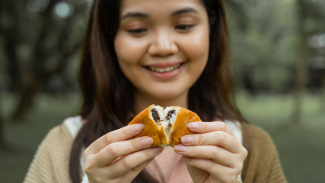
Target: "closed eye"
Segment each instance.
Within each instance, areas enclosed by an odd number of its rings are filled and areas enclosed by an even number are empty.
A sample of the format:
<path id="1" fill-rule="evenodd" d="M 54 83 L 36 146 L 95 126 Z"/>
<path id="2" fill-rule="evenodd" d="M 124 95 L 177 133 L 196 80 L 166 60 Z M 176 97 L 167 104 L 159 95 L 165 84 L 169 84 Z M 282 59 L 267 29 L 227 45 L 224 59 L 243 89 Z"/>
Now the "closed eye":
<path id="1" fill-rule="evenodd" d="M 179 25 L 175 27 L 176 29 L 183 30 L 187 30 L 195 26 L 193 25 Z"/>
<path id="2" fill-rule="evenodd" d="M 143 33 L 147 31 L 146 29 L 132 29 L 127 31 L 130 33 L 135 34 L 139 34 Z"/>

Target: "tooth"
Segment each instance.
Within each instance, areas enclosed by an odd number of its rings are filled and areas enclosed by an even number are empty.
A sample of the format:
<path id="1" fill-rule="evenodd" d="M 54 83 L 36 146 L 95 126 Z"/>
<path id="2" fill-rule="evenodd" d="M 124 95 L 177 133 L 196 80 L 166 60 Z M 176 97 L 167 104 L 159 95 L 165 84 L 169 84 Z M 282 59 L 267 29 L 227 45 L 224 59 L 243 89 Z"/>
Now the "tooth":
<path id="1" fill-rule="evenodd" d="M 149 67 L 149 69 L 155 72 L 161 72 L 159 73 L 168 72 L 179 68 L 181 64 L 178 64 L 178 65 L 165 68 L 161 68 Z"/>

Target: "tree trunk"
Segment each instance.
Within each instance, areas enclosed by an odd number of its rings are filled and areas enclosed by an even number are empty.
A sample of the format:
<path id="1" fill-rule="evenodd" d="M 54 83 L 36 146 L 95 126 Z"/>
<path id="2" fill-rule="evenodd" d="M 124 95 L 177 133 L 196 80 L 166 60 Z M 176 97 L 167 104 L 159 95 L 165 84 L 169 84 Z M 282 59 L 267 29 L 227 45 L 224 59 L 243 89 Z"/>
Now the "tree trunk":
<path id="1" fill-rule="evenodd" d="M 31 106 L 32 106 L 33 100 L 35 96 L 39 90 L 43 81 L 43 80 L 35 78 L 36 77 L 31 76 L 27 79 L 23 80 L 23 82 L 19 93 L 20 93 L 19 99 L 17 101 L 17 105 L 15 108 L 15 110 L 12 116 L 12 119 L 15 121 L 19 121 L 23 119 L 26 113 Z"/>
<path id="2" fill-rule="evenodd" d="M 292 124 L 296 125 L 296 124 L 300 123 L 301 119 L 301 114 L 303 103 L 303 97 L 306 83 L 307 79 L 308 64 L 307 62 L 308 56 L 307 35 L 304 25 L 306 14 L 306 12 L 304 4 L 304 0 L 297 0 L 298 16 L 299 21 L 298 26 L 299 24 L 298 31 L 298 37 L 299 43 L 298 56 L 296 68 L 296 82 L 294 90 L 294 106 L 292 120 Z"/>
<path id="3" fill-rule="evenodd" d="M 325 113 L 325 75 L 324 73 L 323 84 L 323 89 L 321 90 L 323 90 L 321 94 L 322 95 L 321 98 L 320 103 L 321 101 L 320 105 L 320 109 L 321 113 Z"/>
<path id="4" fill-rule="evenodd" d="M 9 78 L 7 79 L 11 80 L 9 82 L 9 86 L 8 88 L 9 92 L 14 92 L 18 90 L 18 88 L 20 81 L 20 72 L 18 60 L 16 53 L 16 46 L 18 45 L 11 40 L 13 39 L 9 40 L 9 38 L 5 40 L 5 47 L 7 59 L 7 65 Z"/>
<path id="5" fill-rule="evenodd" d="M 4 127 L 3 122 L 1 110 L 2 109 L 1 106 L 1 89 L 0 92 L 0 146 L 1 148 L 4 144 L 4 130 L 3 125 Z"/>

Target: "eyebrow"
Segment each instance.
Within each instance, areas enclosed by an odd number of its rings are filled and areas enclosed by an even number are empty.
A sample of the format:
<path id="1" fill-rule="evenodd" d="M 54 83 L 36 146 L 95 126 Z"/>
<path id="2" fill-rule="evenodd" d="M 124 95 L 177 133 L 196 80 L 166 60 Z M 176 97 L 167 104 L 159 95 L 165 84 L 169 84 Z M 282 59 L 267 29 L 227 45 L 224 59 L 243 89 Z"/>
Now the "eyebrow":
<path id="1" fill-rule="evenodd" d="M 198 14 L 197 10 L 195 10 L 195 9 L 191 7 L 186 7 L 188 8 L 184 8 L 179 10 L 174 11 L 171 13 L 171 17 L 177 16 L 177 15 L 185 13 L 194 13 Z"/>
<path id="2" fill-rule="evenodd" d="M 121 19 L 121 20 L 124 19 L 132 17 L 147 18 L 151 17 L 147 14 L 142 13 L 138 12 L 128 12 L 128 13 L 122 16 Z"/>
<path id="3" fill-rule="evenodd" d="M 132 17 L 145 18 L 150 18 L 150 15 L 144 13 L 138 12 L 129 12 L 127 13 L 121 17 L 121 20 L 124 19 Z M 186 8 L 180 9 L 172 12 L 170 15 L 172 17 L 176 16 L 180 14 L 189 13 L 194 13 L 198 14 L 197 10 L 193 9 L 195 8 L 188 7 Z"/>

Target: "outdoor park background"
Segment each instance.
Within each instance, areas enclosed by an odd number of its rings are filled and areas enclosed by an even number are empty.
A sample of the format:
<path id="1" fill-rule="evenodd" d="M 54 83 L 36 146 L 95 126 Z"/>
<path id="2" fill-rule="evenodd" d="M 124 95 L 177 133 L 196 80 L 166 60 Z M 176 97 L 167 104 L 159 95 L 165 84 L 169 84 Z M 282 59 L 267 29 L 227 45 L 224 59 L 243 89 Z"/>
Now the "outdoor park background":
<path id="1" fill-rule="evenodd" d="M 270 133 L 278 149 L 283 169 L 289 182 L 300 183 L 313 183 L 324 182 L 325 178 L 325 38 L 325 0 L 226 0 L 230 30 L 233 68 L 234 77 L 237 83 L 237 104 L 248 121 L 263 128 Z M 22 182 L 29 165 L 38 146 L 50 128 L 61 123 L 66 117 L 76 115 L 80 108 L 81 100 L 76 79 L 76 72 L 78 68 L 80 55 L 80 46 L 84 33 L 92 0 L 0 0 L 0 7 L 0 182 L 11 183 Z"/>

